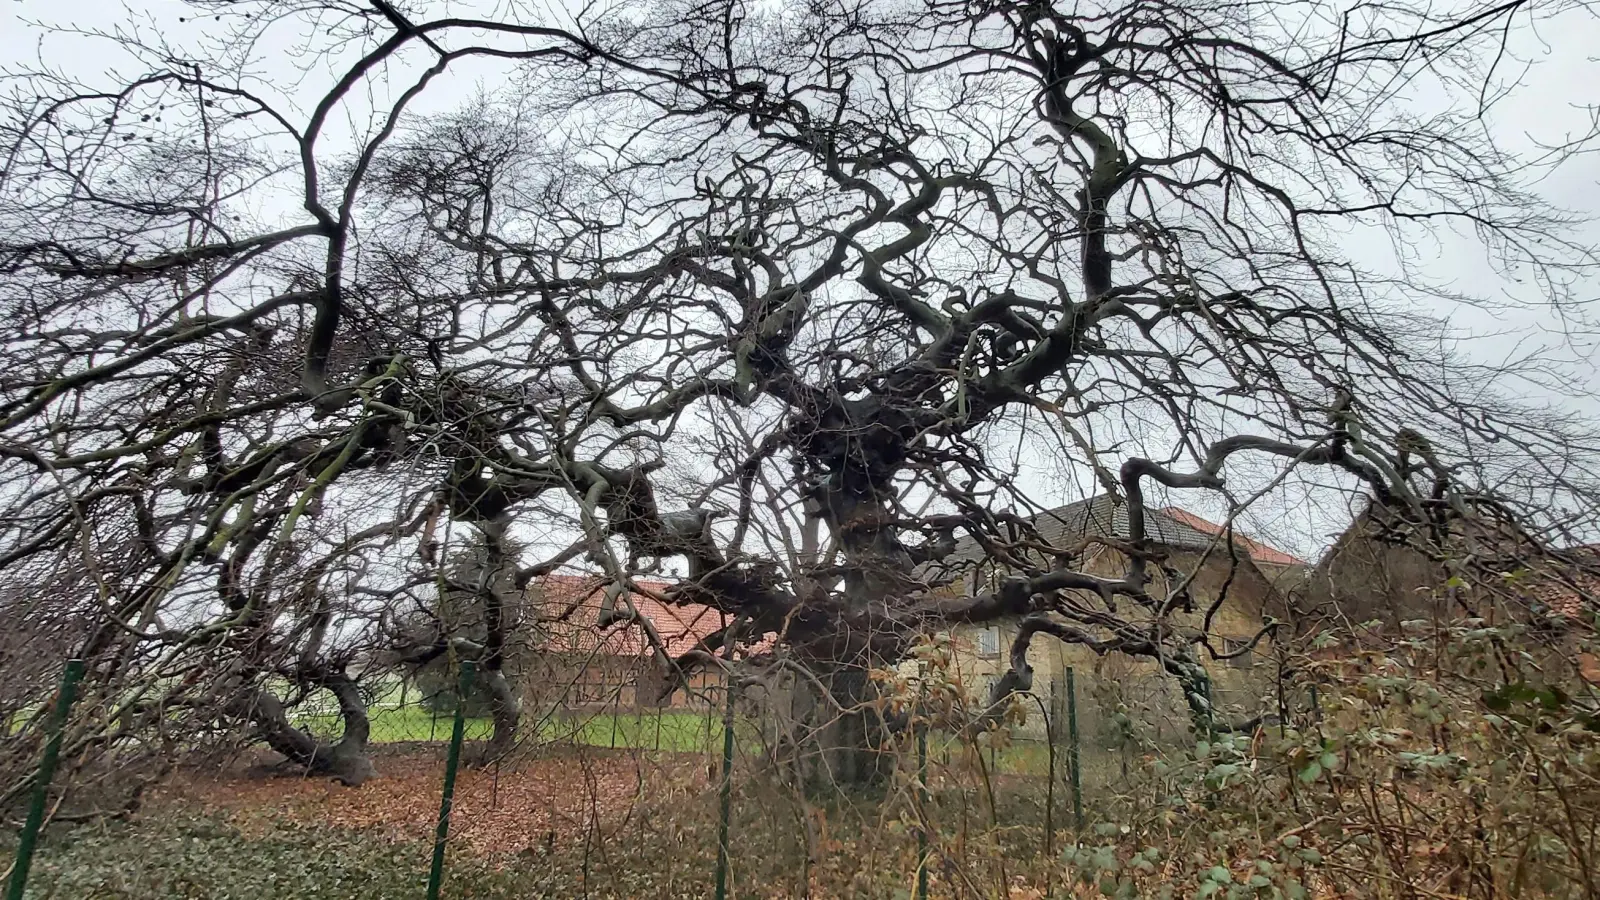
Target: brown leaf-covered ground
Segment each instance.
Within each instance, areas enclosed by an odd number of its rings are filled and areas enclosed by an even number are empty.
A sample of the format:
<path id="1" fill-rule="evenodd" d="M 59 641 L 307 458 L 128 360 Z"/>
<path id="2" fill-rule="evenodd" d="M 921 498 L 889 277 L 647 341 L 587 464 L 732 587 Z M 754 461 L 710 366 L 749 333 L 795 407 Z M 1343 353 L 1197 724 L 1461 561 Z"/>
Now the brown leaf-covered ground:
<path id="1" fill-rule="evenodd" d="M 123 828 L 51 843 L 40 877 L 60 896 L 228 898 L 260 895 L 257 888 L 290 870 L 298 874 L 292 897 L 376 900 L 415 896 L 427 873 L 444 772 L 444 749 L 435 743 L 381 747 L 375 760 L 381 776 L 355 789 L 271 769 L 259 759 L 175 774 Z M 546 746 L 487 768 L 463 767 L 458 775 L 445 896 L 688 900 L 709 895 L 717 856 L 718 787 L 705 755 Z M 843 802 L 809 810 L 809 821 L 799 821 L 771 788 L 755 778 L 734 788 L 728 876 L 734 897 L 767 900 L 804 896 L 820 900 L 911 897 L 919 843 L 890 807 Z M 931 897 L 980 896 L 1017 900 L 1098 896 L 1099 885 L 1073 882 L 1058 858 L 1070 835 L 1061 834 L 1052 854 L 1041 854 L 1040 837 L 1021 822 L 989 828 L 982 801 L 962 807 L 961 789 L 948 785 L 941 817 L 952 823 L 940 839 L 929 877 Z M 996 791 L 1028 793 L 1030 786 L 1013 778 L 996 778 Z M 808 861 L 806 835 L 816 842 Z"/>
<path id="2" fill-rule="evenodd" d="M 490 856 L 582 842 L 587 835 L 615 830 L 639 814 L 646 784 L 654 804 L 676 792 L 699 793 L 707 789 L 705 770 L 698 759 L 678 761 L 643 760 L 629 753 L 579 748 L 508 757 L 497 766 L 459 768 L 450 833 L 452 847 Z M 376 760 L 381 776 L 353 789 L 325 779 L 300 777 L 259 764 L 241 764 L 221 771 L 180 773 L 161 792 L 157 801 L 199 806 L 233 814 L 237 820 L 263 826 L 276 820 L 387 832 L 397 840 L 432 841 L 438 815 L 444 771 L 444 756 L 436 744 L 385 747 Z"/>

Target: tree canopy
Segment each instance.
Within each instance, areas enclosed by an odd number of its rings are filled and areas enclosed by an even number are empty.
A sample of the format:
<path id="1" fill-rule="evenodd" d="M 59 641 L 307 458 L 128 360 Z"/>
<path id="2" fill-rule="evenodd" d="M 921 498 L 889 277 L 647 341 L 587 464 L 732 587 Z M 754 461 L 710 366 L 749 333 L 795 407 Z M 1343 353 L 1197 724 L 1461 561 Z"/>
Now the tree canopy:
<path id="1" fill-rule="evenodd" d="M 1162 625 L 1181 600 L 1148 590 L 1163 554 L 1144 533 L 1142 506 L 1153 490 L 1206 491 L 1235 513 L 1285 479 L 1313 469 L 1398 511 L 1400 538 L 1461 555 L 1451 522 L 1488 520 L 1536 556 L 1593 526 L 1596 446 L 1590 423 L 1518 400 L 1528 381 L 1562 387 L 1534 365 L 1494 368 L 1451 348 L 1450 309 L 1498 300 L 1432 280 L 1408 261 L 1417 242 L 1451 234 L 1580 322 L 1596 259 L 1569 214 L 1536 193 L 1537 176 L 1591 145 L 1586 134 L 1536 160 L 1507 148 L 1488 123 L 1517 85 L 1507 35 L 1583 5 L 1526 2 L 1356 7 L 1284 0 L 1067 4 L 890 0 L 612 4 L 563 13 L 501 3 L 490 16 L 395 2 L 198 3 L 105 27 L 123 71 L 82 79 L 43 68 L 10 81 L 0 188 L 0 311 L 11 328 L 0 376 L 0 581 L 21 628 L 80 645 L 110 706 L 105 733 L 176 710 L 246 718 L 284 739 L 282 706 L 261 692 L 269 675 L 333 690 L 354 717 L 349 668 L 391 637 L 402 608 L 457 589 L 483 596 L 467 651 L 499 670 L 506 604 L 534 578 L 571 562 L 607 576 L 608 615 L 629 619 L 633 577 L 672 568 L 684 578 L 660 599 L 723 609 L 732 624 L 670 667 L 709 665 L 740 636 L 780 635 L 756 668 L 800 667 L 851 700 L 844 673 L 899 660 L 929 626 L 1025 616 L 1032 634 L 1153 658 L 1191 687 L 1203 678 L 1208 644 Z M 1018 481 L 1019 453 L 1054 459 L 1126 502 L 1131 525 L 1122 577 L 1091 576 L 1031 530 L 1026 516 L 1046 501 Z M 1015 573 L 990 591 L 951 591 L 963 570 L 945 562 L 962 536 Z M 482 565 L 470 578 L 446 563 L 469 534 L 483 539 Z M 1390 262 L 1349 249 L 1384 237 Z M 1505 561 L 1476 546 L 1463 555 L 1488 568 Z M 1026 637 L 1011 656 L 1025 684 Z"/>

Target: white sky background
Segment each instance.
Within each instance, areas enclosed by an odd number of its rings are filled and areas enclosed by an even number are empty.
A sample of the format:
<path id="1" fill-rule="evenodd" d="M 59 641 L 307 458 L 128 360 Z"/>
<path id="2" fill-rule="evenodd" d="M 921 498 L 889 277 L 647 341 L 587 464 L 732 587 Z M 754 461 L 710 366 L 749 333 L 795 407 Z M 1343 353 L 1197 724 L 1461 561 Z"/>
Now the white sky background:
<path id="1" fill-rule="evenodd" d="M 1593 302 L 1580 318 L 1566 318 L 1551 309 L 1532 284 L 1501 277 L 1474 243 L 1444 232 L 1433 242 L 1413 245 L 1403 262 L 1433 284 L 1502 301 L 1493 307 L 1456 306 L 1437 310 L 1461 336 L 1465 355 L 1489 365 L 1529 356 L 1563 370 L 1571 380 L 1571 390 L 1554 391 L 1528 386 L 1528 397 L 1583 417 L 1600 417 L 1599 309 Z M 1497 106 L 1489 125 L 1507 146 L 1533 155 L 1593 128 L 1595 85 L 1600 83 L 1600 63 L 1591 55 L 1600 42 L 1600 20 L 1581 12 L 1515 31 L 1501 73 L 1528 70 L 1515 94 Z M 172 0 L 140 0 L 126 4 L 96 0 L 12 0 L 0 7 L 0 63 L 8 73 L 43 65 L 91 85 L 109 82 L 108 69 L 124 77 L 141 74 L 142 66 L 125 58 L 112 41 L 83 35 L 51 34 L 37 24 L 107 30 L 132 22 L 151 37 L 161 33 L 180 46 L 201 33 L 205 25 L 177 20 L 195 14 L 192 8 Z M 1247 512 L 1240 526 L 1306 558 L 1314 557 L 1347 520 L 1340 503 L 1328 503 L 1329 493 L 1291 484 L 1278 497 Z M 270 100 L 306 112 L 324 93 L 338 59 L 316 64 L 303 80 L 299 71 L 307 62 L 286 31 L 277 32 L 283 46 L 257 48 L 258 88 Z M 373 109 L 384 110 L 428 57 L 420 52 L 406 59 L 413 67 L 351 93 L 318 149 L 326 164 L 348 153 L 356 136 L 371 133 Z M 1589 217 L 1600 216 L 1600 152 L 1574 157 L 1540 183 L 1540 190 L 1553 204 Z M 438 80 L 411 107 L 413 114 L 456 109 L 484 89 L 495 89 L 504 63 L 468 60 Z M 1094 488 L 1086 473 L 1075 473 L 1076 489 L 1063 482 L 1061 461 L 1025 446 L 1018 455 L 1020 485 L 1043 505 L 1067 502 Z M 1345 250 L 1359 264 L 1372 270 L 1393 271 L 1397 264 L 1393 246 L 1381 231 L 1352 231 Z M 306 222 L 294 192 L 284 192 L 279 210 L 268 197 L 255 212 L 265 221 Z M 1181 504 L 1213 518 L 1223 515 L 1221 500 L 1190 491 Z M 1591 223 L 1581 233 L 1588 242 L 1600 243 L 1600 227 Z M 1600 284 L 1589 284 L 1577 292 L 1588 300 L 1600 294 Z M 557 0 L 551 0 L 542 6 L 557 14 Z"/>

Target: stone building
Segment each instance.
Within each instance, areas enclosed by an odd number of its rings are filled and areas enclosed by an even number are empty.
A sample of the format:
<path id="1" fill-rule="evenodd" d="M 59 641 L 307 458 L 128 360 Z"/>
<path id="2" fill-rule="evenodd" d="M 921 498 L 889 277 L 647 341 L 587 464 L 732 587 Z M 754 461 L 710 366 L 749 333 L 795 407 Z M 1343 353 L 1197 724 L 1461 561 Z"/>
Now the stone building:
<path id="1" fill-rule="evenodd" d="M 1146 535 L 1168 554 L 1167 564 L 1181 572 L 1195 572 L 1191 588 L 1195 609 L 1179 613 L 1177 625 L 1198 626 L 1206 609 L 1221 597 L 1210 632 L 1219 652 L 1239 650 L 1264 627 L 1266 617 L 1285 618 L 1283 600 L 1257 559 L 1284 570 L 1302 562 L 1259 541 L 1235 537 L 1236 552 L 1230 553 L 1221 527 L 1182 509 L 1151 509 L 1146 514 Z M 1158 738 L 1163 732 L 1175 736 L 1188 728 L 1188 712 L 1175 682 L 1151 660 L 1114 653 L 1099 656 L 1084 646 L 1069 644 L 1041 635 L 1030 643 L 1028 660 L 1034 671 L 1033 692 L 1047 708 L 1064 684 L 1067 668 L 1073 669 L 1080 718 L 1088 732 L 1107 727 L 1119 705 L 1151 728 Z M 1128 562 L 1124 554 L 1092 541 L 1096 538 L 1129 540 L 1127 511 L 1118 498 L 1102 495 L 1040 513 L 1031 521 L 1043 540 L 1060 549 L 1088 544 L 1073 565 L 1091 574 L 1121 578 Z M 1016 618 L 957 628 L 948 635 L 955 650 L 953 666 L 972 697 L 986 697 L 994 681 L 1008 668 L 1009 648 L 1017 633 Z M 1264 664 L 1272 645 L 1265 639 L 1254 650 L 1225 661 L 1204 660 L 1213 684 L 1213 703 L 1224 716 L 1254 715 L 1272 679 Z M 979 562 L 959 589 L 972 592 L 987 588 L 1007 573 L 986 560 L 982 550 L 966 538 L 953 559 Z M 1152 566 L 1150 592 L 1160 597 L 1170 589 L 1165 576 Z M 1119 613 L 1136 618 L 1146 610 L 1124 601 Z"/>
<path id="2" fill-rule="evenodd" d="M 1375 502 L 1369 502 L 1310 572 L 1296 601 L 1298 631 L 1306 635 L 1322 633 L 1352 641 L 1390 639 L 1410 623 L 1445 623 L 1473 616 L 1491 622 L 1522 622 L 1548 635 L 1558 647 L 1573 632 L 1570 626 L 1583 619 L 1592 625 L 1600 590 L 1600 546 L 1571 547 L 1554 555 L 1537 551 L 1522 538 L 1456 524 L 1442 556 L 1477 560 L 1477 564 L 1467 568 L 1452 565 L 1397 538 L 1402 530 L 1392 512 Z"/>

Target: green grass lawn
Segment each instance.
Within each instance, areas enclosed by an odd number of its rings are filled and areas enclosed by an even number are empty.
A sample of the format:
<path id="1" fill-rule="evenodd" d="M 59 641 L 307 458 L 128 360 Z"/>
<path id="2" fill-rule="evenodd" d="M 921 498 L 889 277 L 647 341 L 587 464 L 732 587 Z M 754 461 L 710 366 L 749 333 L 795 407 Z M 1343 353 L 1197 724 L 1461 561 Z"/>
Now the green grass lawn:
<path id="1" fill-rule="evenodd" d="M 640 713 L 571 713 L 537 722 L 539 736 L 543 741 L 576 743 L 591 746 L 687 752 L 720 750 L 722 738 L 720 715 L 698 711 L 665 710 Z M 450 715 L 435 716 L 422 706 L 412 705 L 371 711 L 371 740 L 375 743 L 449 741 L 454 719 Z M 341 723 L 337 716 L 301 716 L 296 723 L 321 738 L 334 739 L 341 733 Z M 467 740 L 486 740 L 493 731 L 489 718 L 471 717 L 464 722 L 464 735 Z M 735 730 L 741 746 L 750 745 L 755 737 L 743 723 Z M 525 721 L 525 726 L 534 726 L 533 721 Z"/>
<path id="2" fill-rule="evenodd" d="M 683 752 L 719 750 L 722 742 L 722 725 L 719 717 L 702 711 L 648 711 L 640 715 L 625 713 L 578 714 L 568 718 L 550 720 L 541 729 L 541 735 L 550 740 L 559 740 L 594 746 L 644 749 Z M 735 727 L 742 744 L 754 736 L 742 734 L 745 729 Z"/>
<path id="3" fill-rule="evenodd" d="M 372 710 L 370 739 L 376 743 L 387 743 L 421 741 L 449 741 L 453 725 L 453 717 L 449 715 L 434 715 L 426 708 L 414 705 L 390 709 Z M 486 740 L 492 732 L 492 721 L 486 717 L 468 717 L 464 723 L 464 735 L 467 740 Z"/>
<path id="4" fill-rule="evenodd" d="M 524 729 L 538 728 L 539 739 L 546 742 L 570 743 L 596 747 L 719 754 L 723 745 L 721 715 L 713 711 L 679 710 L 651 711 L 636 714 L 629 712 L 570 712 L 535 723 L 531 716 L 524 720 Z M 371 740 L 375 743 L 444 742 L 450 739 L 453 720 L 449 715 L 434 716 L 419 704 L 376 710 L 371 712 Z M 991 754 L 987 747 L 978 750 L 985 763 L 996 773 L 1044 776 L 1050 770 L 1048 746 L 1041 741 L 1013 740 Z M 958 761 L 967 751 L 957 738 L 947 735 L 934 735 L 929 742 L 930 762 Z M 301 717 L 300 726 L 325 739 L 337 738 L 341 724 L 336 716 Z M 741 754 L 761 746 L 754 723 L 741 719 L 736 726 L 736 742 Z M 465 720 L 464 734 L 467 741 L 487 740 L 493 731 L 490 719 L 474 717 Z M 1084 772 L 1116 764 L 1105 752 L 1085 747 L 1079 756 Z M 1055 772 L 1063 779 L 1068 768 L 1068 749 L 1064 741 L 1056 747 Z"/>

